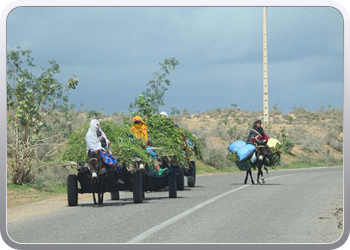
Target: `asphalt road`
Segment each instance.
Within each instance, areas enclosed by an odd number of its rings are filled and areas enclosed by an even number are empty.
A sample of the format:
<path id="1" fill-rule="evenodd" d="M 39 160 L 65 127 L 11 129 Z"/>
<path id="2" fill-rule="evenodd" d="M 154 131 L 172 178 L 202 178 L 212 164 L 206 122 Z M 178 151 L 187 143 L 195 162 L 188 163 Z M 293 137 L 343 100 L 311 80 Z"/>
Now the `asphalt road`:
<path id="1" fill-rule="evenodd" d="M 84 203 L 79 203 L 77 207 L 69 207 L 43 214 L 25 218 L 7 224 L 7 231 L 10 238 L 16 243 L 331 243 L 337 241 L 342 234 L 342 230 L 338 228 L 338 221 L 334 214 L 338 208 L 342 208 L 343 172 L 343 167 L 332 167 L 301 170 L 270 171 L 268 175 L 264 172 L 266 185 L 259 185 L 243 184 L 245 173 L 197 176 L 196 186 L 192 188 L 187 187 L 182 191 L 178 191 L 178 198 L 168 198 L 168 191 L 146 193 L 144 202 L 140 204 L 133 204 L 132 192 L 120 192 L 120 201 L 111 201 L 107 193 L 104 207 L 94 207 L 92 200 Z M 252 175 L 256 180 L 256 171 Z"/>

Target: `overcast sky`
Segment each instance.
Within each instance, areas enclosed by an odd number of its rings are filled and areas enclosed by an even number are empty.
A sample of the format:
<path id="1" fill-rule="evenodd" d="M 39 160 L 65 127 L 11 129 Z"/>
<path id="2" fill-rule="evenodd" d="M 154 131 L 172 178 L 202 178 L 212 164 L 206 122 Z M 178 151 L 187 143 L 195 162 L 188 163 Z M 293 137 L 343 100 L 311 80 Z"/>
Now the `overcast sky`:
<path id="1" fill-rule="evenodd" d="M 36 68 L 47 65 L 48 60 L 55 59 L 62 69 L 57 79 L 64 84 L 74 73 L 79 79 L 78 89 L 70 91 L 70 102 L 79 110 L 82 102 L 87 109 L 105 109 L 109 115 L 115 112 L 128 111 L 129 103 L 134 101 L 135 97 L 146 89 L 147 82 L 152 78 L 152 74 L 160 69 L 159 62 L 163 62 L 165 58 L 175 57 L 181 64 L 168 77 L 172 83 L 165 95 L 165 106 L 161 109 L 170 113 L 169 106 L 195 113 L 213 109 L 229 107 L 234 104 L 243 110 L 263 110 L 263 11 L 261 7 L 20 7 L 10 12 L 7 21 L 7 51 L 12 50 L 17 46 L 31 50 Z M 295 107 L 303 106 L 314 111 L 320 106 L 339 108 L 343 106 L 343 19 L 338 9 L 323 7 L 269 7 L 267 11 L 268 51 L 269 103 L 270 110 L 277 103 L 283 113 L 288 113 Z"/>

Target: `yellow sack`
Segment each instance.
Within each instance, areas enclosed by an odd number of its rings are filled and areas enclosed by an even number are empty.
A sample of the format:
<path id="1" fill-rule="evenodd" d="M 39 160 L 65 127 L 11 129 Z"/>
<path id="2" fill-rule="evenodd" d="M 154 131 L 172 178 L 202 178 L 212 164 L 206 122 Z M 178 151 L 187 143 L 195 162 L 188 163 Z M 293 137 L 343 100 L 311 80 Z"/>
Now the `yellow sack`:
<path id="1" fill-rule="evenodd" d="M 278 140 L 273 138 L 269 138 L 267 144 L 268 147 L 272 148 L 276 147 L 277 144 L 281 144 Z"/>

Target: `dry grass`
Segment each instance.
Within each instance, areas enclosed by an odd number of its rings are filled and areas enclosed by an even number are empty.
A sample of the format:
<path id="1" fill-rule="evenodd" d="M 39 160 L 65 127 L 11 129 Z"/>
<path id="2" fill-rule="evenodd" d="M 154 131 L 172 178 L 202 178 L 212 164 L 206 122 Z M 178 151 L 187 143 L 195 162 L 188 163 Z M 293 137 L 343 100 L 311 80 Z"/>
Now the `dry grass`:
<path id="1" fill-rule="evenodd" d="M 314 112 L 308 111 L 303 108 L 296 108 L 288 114 L 284 114 L 279 110 L 272 110 L 269 115 L 270 121 L 270 125 L 263 125 L 266 135 L 280 140 L 281 136 L 281 129 L 285 128 L 288 139 L 296 144 L 292 151 L 293 156 L 285 158 L 284 166 L 294 161 L 300 161 L 315 164 L 315 162 L 324 162 L 325 165 L 336 164 L 343 158 L 343 111 L 336 109 L 332 109 Z M 262 119 L 262 112 L 238 110 L 238 109 L 225 109 L 222 111 L 217 109 L 195 114 L 186 113 L 185 116 L 176 115 L 176 123 L 194 133 L 203 143 L 204 159 L 207 164 L 212 164 L 216 161 L 220 161 L 216 165 L 222 166 L 227 153 L 227 146 L 237 140 L 241 140 L 246 141 L 250 129 L 253 123 L 257 119 Z M 227 133 L 231 130 L 231 136 Z M 226 162 L 226 166 L 231 165 Z"/>

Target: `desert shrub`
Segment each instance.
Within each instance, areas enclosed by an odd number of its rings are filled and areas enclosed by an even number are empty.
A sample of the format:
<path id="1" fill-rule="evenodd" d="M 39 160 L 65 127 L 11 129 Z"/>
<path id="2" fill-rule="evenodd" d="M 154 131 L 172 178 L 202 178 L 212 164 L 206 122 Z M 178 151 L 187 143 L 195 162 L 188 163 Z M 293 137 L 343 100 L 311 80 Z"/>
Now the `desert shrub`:
<path id="1" fill-rule="evenodd" d="M 325 135 L 324 140 L 325 144 L 330 146 L 336 150 L 340 152 L 343 152 L 343 144 L 342 140 L 338 139 L 338 134 L 340 133 L 335 131 L 337 130 L 333 129 L 332 129 Z"/>
<path id="2" fill-rule="evenodd" d="M 301 154 L 300 160 L 305 163 L 311 166 L 312 165 L 314 165 L 315 161 L 309 154 L 303 154 L 302 156 Z"/>
<path id="3" fill-rule="evenodd" d="M 283 161 L 281 161 L 279 165 L 280 168 L 288 168 L 289 166 L 289 164 L 287 162 Z"/>
<path id="4" fill-rule="evenodd" d="M 336 165 L 338 161 L 337 160 L 333 155 L 327 155 L 324 157 L 324 161 L 327 165 L 328 166 L 332 166 Z"/>
<path id="5" fill-rule="evenodd" d="M 325 151 L 325 149 L 323 147 L 323 143 L 314 139 L 309 137 L 309 138 L 304 139 L 301 144 L 303 149 L 310 150 L 311 152 L 320 153 L 324 153 Z"/>
<path id="6" fill-rule="evenodd" d="M 113 113 L 111 116 L 111 120 L 115 123 L 119 125 L 123 125 L 124 123 L 124 115 L 119 113 Z"/>
<path id="7" fill-rule="evenodd" d="M 274 117 L 273 119 L 273 123 L 276 124 L 281 124 L 282 123 L 282 119 L 281 121 L 280 117 Z"/>
<path id="8" fill-rule="evenodd" d="M 335 150 L 343 153 L 343 143 L 338 141 L 339 142 L 335 142 L 330 145 L 331 147 L 335 149 Z"/>
<path id="9" fill-rule="evenodd" d="M 172 115 L 171 118 L 173 123 L 178 125 L 179 127 L 187 129 L 187 125 L 184 124 L 182 115 Z"/>
<path id="10" fill-rule="evenodd" d="M 35 189 L 43 191 L 51 191 L 51 186 L 54 185 L 65 185 L 67 180 L 67 176 L 70 174 L 74 174 L 77 170 L 58 166 L 54 164 L 49 164 L 51 165 L 40 165 L 40 167 L 37 165 L 33 165 L 33 170 L 27 177 L 25 181 L 25 183 L 29 185 L 34 187 Z"/>
<path id="11" fill-rule="evenodd" d="M 244 123 L 245 123 L 249 120 L 245 117 L 243 117 L 242 119 L 241 117 L 241 122 Z"/>
<path id="12" fill-rule="evenodd" d="M 228 139 L 231 141 L 243 140 L 244 141 L 246 140 L 249 132 L 249 129 L 244 127 L 235 125 L 236 126 L 229 127 L 227 130 Z"/>
<path id="13" fill-rule="evenodd" d="M 287 130 L 285 127 L 283 127 L 280 129 L 280 133 L 276 136 L 279 141 L 280 141 L 282 145 L 282 149 L 284 153 L 292 154 L 292 150 L 295 145 L 295 143 L 289 138 Z"/>
<path id="14" fill-rule="evenodd" d="M 201 115 L 209 116 L 210 115 L 212 111 L 210 110 L 208 110 L 203 112 L 202 111 Z"/>
<path id="15" fill-rule="evenodd" d="M 222 112 L 224 115 L 230 115 L 232 113 L 232 109 L 228 108 L 224 108 Z"/>
<path id="16" fill-rule="evenodd" d="M 269 112 L 269 116 L 271 116 L 282 115 L 282 111 L 280 110 L 270 110 Z"/>
<path id="17" fill-rule="evenodd" d="M 225 149 L 225 153 L 221 152 L 223 151 L 215 148 L 211 148 L 213 149 L 209 149 L 204 158 L 206 164 L 207 164 L 217 169 L 223 168 L 226 164 L 226 156 L 227 152 Z"/>
<path id="18" fill-rule="evenodd" d="M 210 144 L 210 138 L 208 134 L 204 129 L 203 127 L 199 128 L 190 130 L 189 131 L 198 138 L 199 142 L 201 145 L 203 149 L 208 147 Z"/>
<path id="19" fill-rule="evenodd" d="M 225 128 L 221 127 L 216 127 L 212 129 L 211 128 L 210 135 L 214 137 L 218 137 L 224 139 L 228 139 L 228 137 L 227 130 Z"/>
<path id="20" fill-rule="evenodd" d="M 283 120 L 288 120 L 290 116 L 289 114 L 283 114 L 282 117 Z"/>
<path id="21" fill-rule="evenodd" d="M 305 105 L 299 105 L 301 106 L 296 106 L 292 107 L 293 110 L 289 113 L 297 115 L 300 114 L 306 114 L 304 113 L 308 112 Z"/>
<path id="22" fill-rule="evenodd" d="M 324 139 L 309 133 L 304 129 L 300 128 L 295 128 L 291 130 L 290 129 L 291 140 L 295 142 L 297 144 L 301 146 L 304 151 L 311 152 L 320 153 L 324 153 L 325 149 L 323 147 L 324 143 Z"/>

